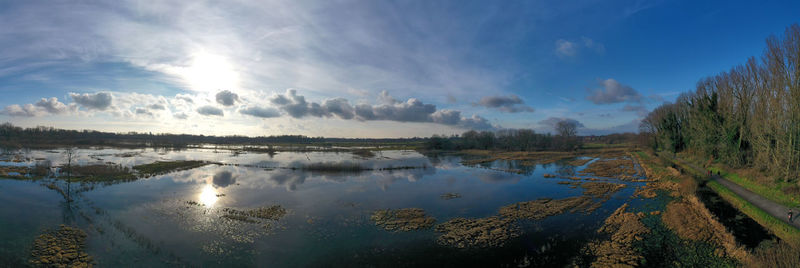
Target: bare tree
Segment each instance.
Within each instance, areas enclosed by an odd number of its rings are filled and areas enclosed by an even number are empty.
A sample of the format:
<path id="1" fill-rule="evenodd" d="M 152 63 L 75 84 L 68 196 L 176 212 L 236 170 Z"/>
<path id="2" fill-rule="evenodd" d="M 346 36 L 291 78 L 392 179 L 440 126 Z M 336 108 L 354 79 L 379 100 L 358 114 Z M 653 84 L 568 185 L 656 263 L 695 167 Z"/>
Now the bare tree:
<path id="1" fill-rule="evenodd" d="M 77 156 L 77 148 L 72 147 L 74 148 L 67 148 L 63 153 L 63 155 L 67 163 L 66 167 L 67 169 L 67 183 L 68 187 L 67 194 L 67 202 L 70 202 L 71 200 L 70 194 L 71 190 L 71 177 L 72 171 L 71 164 L 75 159 Z"/>

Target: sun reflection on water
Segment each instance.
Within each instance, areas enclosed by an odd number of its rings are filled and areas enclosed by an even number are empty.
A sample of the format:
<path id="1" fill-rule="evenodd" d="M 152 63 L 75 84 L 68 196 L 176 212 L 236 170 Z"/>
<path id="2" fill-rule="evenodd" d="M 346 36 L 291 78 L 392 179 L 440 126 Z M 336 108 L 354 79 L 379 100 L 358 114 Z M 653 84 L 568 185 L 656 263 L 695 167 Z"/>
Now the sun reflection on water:
<path id="1" fill-rule="evenodd" d="M 212 185 L 208 184 L 206 184 L 199 195 L 199 199 L 202 204 L 209 207 L 213 206 L 217 201 L 219 198 L 215 189 Z"/>

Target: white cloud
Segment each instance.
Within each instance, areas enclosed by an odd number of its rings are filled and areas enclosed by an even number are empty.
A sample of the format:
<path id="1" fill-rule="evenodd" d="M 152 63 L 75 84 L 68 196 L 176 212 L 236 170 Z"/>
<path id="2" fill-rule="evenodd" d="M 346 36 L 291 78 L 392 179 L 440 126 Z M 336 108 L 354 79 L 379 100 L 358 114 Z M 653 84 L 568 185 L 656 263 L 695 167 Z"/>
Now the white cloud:
<path id="1" fill-rule="evenodd" d="M 560 39 L 555 42 L 556 47 L 556 51 L 559 56 L 566 57 L 572 57 L 577 55 L 577 48 L 575 43 L 562 39 Z"/>
<path id="2" fill-rule="evenodd" d="M 624 102 L 641 102 L 642 97 L 636 90 L 629 86 L 620 83 L 612 78 L 604 80 L 598 82 L 603 88 L 593 90 L 587 98 L 589 100 L 596 104 L 608 104 Z"/>

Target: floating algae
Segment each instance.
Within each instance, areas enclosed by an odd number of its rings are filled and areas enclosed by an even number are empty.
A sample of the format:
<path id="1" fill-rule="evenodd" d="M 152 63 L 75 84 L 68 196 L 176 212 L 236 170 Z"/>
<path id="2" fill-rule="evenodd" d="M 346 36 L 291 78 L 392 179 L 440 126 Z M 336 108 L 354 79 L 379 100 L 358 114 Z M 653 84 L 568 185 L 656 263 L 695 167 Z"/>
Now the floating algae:
<path id="1" fill-rule="evenodd" d="M 389 209 L 383 210 L 377 210 L 371 215 L 370 219 L 374 221 L 376 225 L 380 226 L 388 231 L 409 231 L 430 228 L 435 221 L 435 218 L 426 216 L 425 211 L 419 208 L 402 208 L 404 209 L 390 210 Z"/>
<path id="2" fill-rule="evenodd" d="M 461 195 L 458 193 L 447 193 L 440 196 L 440 197 L 445 200 L 449 200 L 457 198 L 461 198 Z"/>
<path id="3" fill-rule="evenodd" d="M 443 233 L 437 240 L 439 244 L 458 248 L 481 247 L 491 247 L 502 246 L 509 239 L 519 236 L 520 230 L 512 224 L 512 220 L 504 217 L 493 216 L 491 217 L 475 219 L 458 218 L 452 219 L 435 227 L 435 231 Z"/>
<path id="4" fill-rule="evenodd" d="M 86 233 L 79 229 L 61 225 L 59 230 L 40 235 L 34 242 L 30 262 L 31 266 L 58 267 L 92 267 L 92 258 L 85 251 L 85 245 Z"/>

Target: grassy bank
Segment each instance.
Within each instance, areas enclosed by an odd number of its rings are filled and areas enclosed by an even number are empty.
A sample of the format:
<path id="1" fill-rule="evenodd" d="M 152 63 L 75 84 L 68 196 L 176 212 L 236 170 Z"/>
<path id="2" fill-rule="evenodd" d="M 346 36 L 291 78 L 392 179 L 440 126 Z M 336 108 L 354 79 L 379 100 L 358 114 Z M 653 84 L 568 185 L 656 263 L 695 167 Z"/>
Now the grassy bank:
<path id="1" fill-rule="evenodd" d="M 724 199 L 742 212 L 747 215 L 782 239 L 788 241 L 792 241 L 796 243 L 800 242 L 800 230 L 797 229 L 770 215 L 765 211 L 755 206 L 734 193 L 724 186 L 714 181 L 710 181 L 706 184 L 719 194 Z"/>

